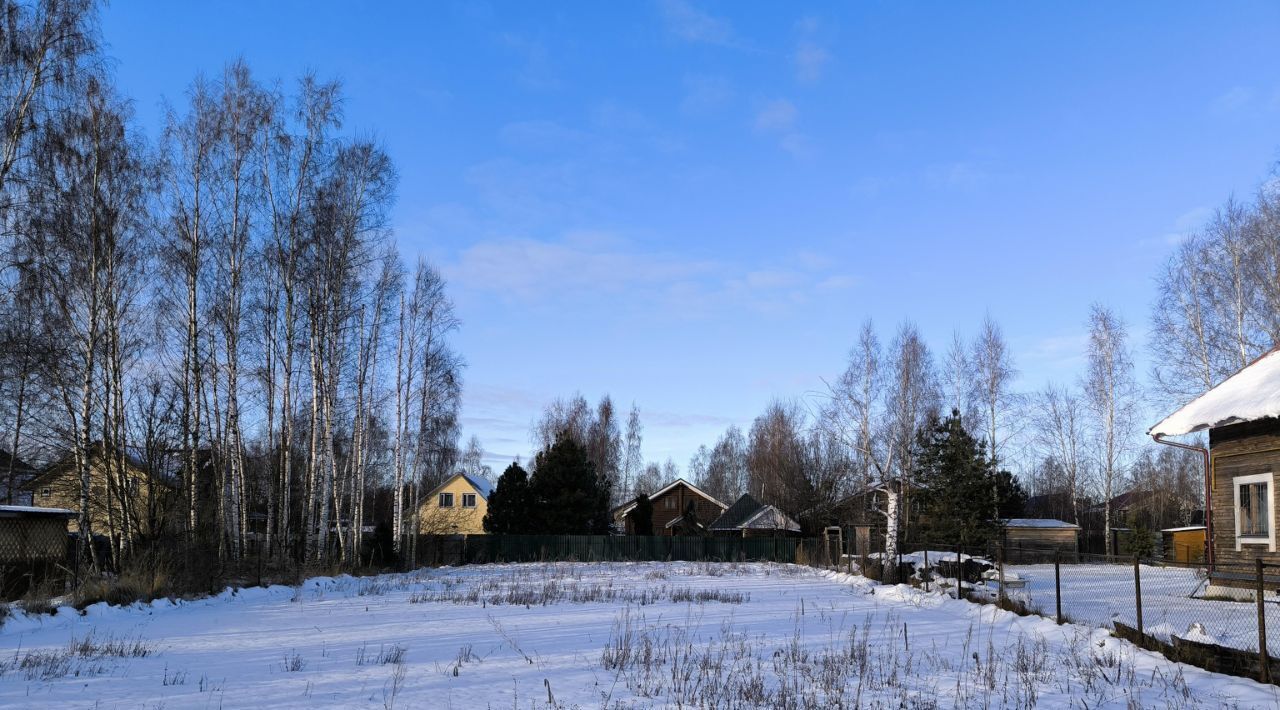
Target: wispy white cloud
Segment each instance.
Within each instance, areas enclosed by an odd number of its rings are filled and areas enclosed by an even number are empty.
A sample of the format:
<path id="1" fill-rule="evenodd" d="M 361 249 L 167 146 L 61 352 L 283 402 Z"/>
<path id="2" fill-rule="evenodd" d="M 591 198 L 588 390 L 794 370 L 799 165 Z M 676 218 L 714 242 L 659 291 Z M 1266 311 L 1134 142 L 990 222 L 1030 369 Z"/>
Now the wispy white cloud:
<path id="1" fill-rule="evenodd" d="M 779 146 L 794 157 L 801 158 L 808 157 L 812 152 L 807 136 L 796 129 L 799 113 L 794 104 L 789 99 L 779 98 L 767 102 L 758 108 L 754 117 L 754 128 L 759 133 L 777 136 Z"/>
<path id="2" fill-rule="evenodd" d="M 1038 369 L 1054 369 L 1071 372 L 1078 371 L 1078 366 L 1084 362 L 1089 337 L 1087 332 L 1081 331 L 1044 337 L 1033 343 L 1024 353 L 1025 360 L 1038 366 Z"/>
<path id="3" fill-rule="evenodd" d="M 1210 107 L 1212 112 L 1218 114 L 1229 114 L 1241 112 L 1253 105 L 1257 94 L 1256 90 L 1251 87 L 1243 86 L 1234 86 L 1212 99 Z"/>
<path id="4" fill-rule="evenodd" d="M 966 161 L 937 163 L 926 166 L 924 170 L 924 177 L 927 182 L 937 187 L 972 189 L 983 186 L 991 179 L 992 175 L 986 168 L 979 164 Z"/>
<path id="5" fill-rule="evenodd" d="M 765 132 L 787 131 L 791 130 L 796 121 L 798 113 L 793 103 L 789 100 L 780 98 L 767 102 L 755 113 L 755 127 L 758 131 Z"/>
<path id="6" fill-rule="evenodd" d="M 553 67 L 546 45 L 541 41 L 513 33 L 508 33 L 501 36 L 502 43 L 521 57 L 522 62 L 517 72 L 517 79 L 528 88 L 542 90 L 558 88 L 561 83 Z"/>
<path id="7" fill-rule="evenodd" d="M 668 32 L 685 41 L 721 45 L 731 45 L 735 39 L 734 30 L 728 21 L 711 15 L 695 7 L 685 0 L 660 0 L 659 6 Z"/>
<path id="8" fill-rule="evenodd" d="M 826 277 L 816 284 L 816 289 L 820 291 L 836 291 L 854 288 L 858 282 L 854 276 L 840 274 Z"/>
<path id="9" fill-rule="evenodd" d="M 813 83 L 818 81 L 821 77 L 824 69 L 831 58 L 830 53 L 822 46 L 810 40 L 801 40 L 796 48 L 793 59 L 796 67 L 797 78 L 803 83 Z"/>
<path id="10" fill-rule="evenodd" d="M 1235 117 L 1269 117 L 1280 112 L 1280 86 L 1262 87 L 1237 85 L 1214 97 L 1209 103 L 1209 113 L 1222 118 Z"/>
<path id="11" fill-rule="evenodd" d="M 822 37 L 824 26 L 815 16 L 804 16 L 795 24 L 796 45 L 792 58 L 798 80 L 803 83 L 813 83 L 819 80 L 832 57 L 825 45 L 825 41 Z"/>
<path id="12" fill-rule="evenodd" d="M 463 291 L 487 293 L 512 304 L 599 303 L 604 299 L 686 318 L 697 318 L 727 308 L 748 308 L 764 312 L 779 312 L 829 292 L 856 286 L 854 277 L 838 271 L 836 263 L 808 251 L 771 260 L 766 266 L 695 257 L 668 251 L 647 251 L 626 240 L 606 232 L 577 232 L 553 241 L 524 238 L 491 239 L 471 245 L 443 267 L 451 283 Z"/>
<path id="13" fill-rule="evenodd" d="M 1186 211 L 1175 218 L 1169 230 L 1161 234 L 1139 240 L 1138 244 L 1143 247 L 1162 246 L 1175 246 L 1196 230 L 1204 226 L 1213 214 L 1213 209 L 1206 206 L 1200 206 Z"/>
<path id="14" fill-rule="evenodd" d="M 863 176 L 854 181 L 850 187 L 850 191 L 854 196 L 864 198 L 871 198 L 879 196 L 882 190 L 887 186 L 889 181 L 886 178 L 877 176 Z"/>
<path id="15" fill-rule="evenodd" d="M 683 113 L 694 115 L 703 115 L 711 113 L 721 108 L 731 100 L 733 92 L 729 82 L 724 77 L 704 75 L 689 75 L 684 78 L 684 96 L 681 102 L 680 108 Z"/>
<path id="16" fill-rule="evenodd" d="M 554 121 L 540 120 L 511 122 L 499 129 L 499 138 L 505 145 L 522 150 L 561 151 L 569 149 L 580 149 L 586 144 L 595 142 L 594 136 L 586 132 L 568 127 Z"/>
<path id="17" fill-rule="evenodd" d="M 812 155 L 812 151 L 810 141 L 806 135 L 796 132 L 790 132 L 781 137 L 780 146 L 786 151 L 796 158 L 807 158 Z"/>
<path id="18" fill-rule="evenodd" d="M 619 293 L 638 288 L 681 281 L 714 272 L 719 266 L 711 261 L 684 259 L 672 254 L 640 252 L 604 233 L 577 232 L 557 241 L 544 241 L 526 238 L 499 239 L 477 243 L 463 251 L 456 262 L 446 268 L 450 280 L 461 288 L 477 290 L 496 290 L 510 298 L 525 301 L 537 300 L 554 295 L 590 293 Z"/>

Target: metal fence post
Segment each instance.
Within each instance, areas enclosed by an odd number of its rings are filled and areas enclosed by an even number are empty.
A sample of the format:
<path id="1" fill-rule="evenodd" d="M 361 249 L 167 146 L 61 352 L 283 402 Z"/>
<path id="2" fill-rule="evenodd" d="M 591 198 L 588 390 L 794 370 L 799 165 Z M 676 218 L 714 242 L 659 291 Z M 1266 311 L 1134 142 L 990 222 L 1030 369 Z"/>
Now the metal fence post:
<path id="1" fill-rule="evenodd" d="M 962 554 L 962 548 L 958 543 L 956 547 L 957 575 L 956 600 L 962 599 L 963 593 L 963 577 Z"/>
<path id="2" fill-rule="evenodd" d="M 1258 618 L 1258 634 L 1260 681 L 1269 685 L 1271 681 L 1269 666 L 1269 655 L 1267 642 L 1264 600 L 1264 568 L 1262 559 L 1258 557 L 1255 561 L 1256 567 L 1256 588 L 1255 592 Z"/>
<path id="3" fill-rule="evenodd" d="M 1142 605 L 1140 566 L 1140 560 L 1139 555 L 1135 554 L 1133 558 L 1134 579 L 1135 589 L 1135 602 L 1137 629 L 1140 641 L 1145 642 Z"/>
<path id="4" fill-rule="evenodd" d="M 1060 575 L 1060 553 L 1055 549 L 1054 556 L 1055 589 L 1056 611 L 1056 620 L 1059 625 L 1063 624 L 1062 605 Z"/>

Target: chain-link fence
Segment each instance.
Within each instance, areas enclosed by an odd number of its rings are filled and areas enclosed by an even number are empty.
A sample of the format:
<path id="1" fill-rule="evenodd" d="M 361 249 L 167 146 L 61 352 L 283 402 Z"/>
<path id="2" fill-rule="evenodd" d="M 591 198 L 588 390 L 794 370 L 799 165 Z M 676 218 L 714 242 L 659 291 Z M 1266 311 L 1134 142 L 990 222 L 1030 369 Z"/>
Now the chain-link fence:
<path id="1" fill-rule="evenodd" d="M 991 546 L 969 548 L 904 541 L 894 564 L 878 552 L 852 558 L 867 576 L 882 578 L 896 572 L 897 580 L 929 590 L 982 602 L 997 602 L 1012 610 L 1109 630 L 1151 650 L 1158 650 L 1173 660 L 1187 662 L 1212 670 L 1272 682 L 1270 655 L 1280 647 L 1280 565 L 1203 564 L 1076 553 L 1068 549 Z"/>

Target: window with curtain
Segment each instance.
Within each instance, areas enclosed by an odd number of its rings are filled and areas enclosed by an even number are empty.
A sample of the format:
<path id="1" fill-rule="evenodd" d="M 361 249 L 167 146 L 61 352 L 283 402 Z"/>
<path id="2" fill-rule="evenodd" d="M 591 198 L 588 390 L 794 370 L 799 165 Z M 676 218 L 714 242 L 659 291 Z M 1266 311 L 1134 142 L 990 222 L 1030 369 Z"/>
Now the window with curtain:
<path id="1" fill-rule="evenodd" d="M 1239 507 L 1237 512 L 1241 537 L 1267 537 L 1270 532 L 1269 528 L 1270 520 L 1270 497 L 1269 484 L 1264 482 L 1238 484 Z"/>

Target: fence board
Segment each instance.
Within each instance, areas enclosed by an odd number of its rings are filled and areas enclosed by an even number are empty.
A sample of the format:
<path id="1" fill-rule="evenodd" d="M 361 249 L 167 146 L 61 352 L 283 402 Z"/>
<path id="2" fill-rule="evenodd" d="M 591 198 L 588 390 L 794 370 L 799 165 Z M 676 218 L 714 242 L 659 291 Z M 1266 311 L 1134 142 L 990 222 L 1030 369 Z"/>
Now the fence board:
<path id="1" fill-rule="evenodd" d="M 815 564 L 828 557 L 820 540 L 791 538 L 677 537 L 584 535 L 418 535 L 418 562 L 429 565 L 454 565 L 493 562 L 522 562 L 564 560 L 587 561 L 767 561 Z"/>

